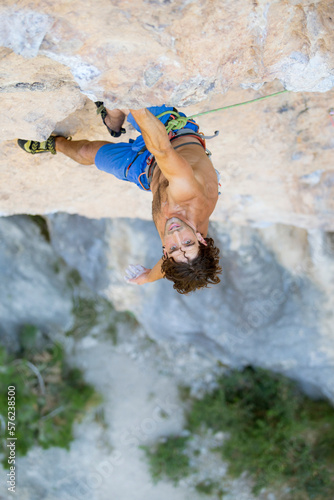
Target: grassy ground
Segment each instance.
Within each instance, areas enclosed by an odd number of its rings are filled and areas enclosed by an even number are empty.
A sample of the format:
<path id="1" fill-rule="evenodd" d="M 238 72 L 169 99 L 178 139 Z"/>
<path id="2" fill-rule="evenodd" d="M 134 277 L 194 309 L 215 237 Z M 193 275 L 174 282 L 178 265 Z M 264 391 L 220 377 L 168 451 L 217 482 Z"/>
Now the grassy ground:
<path id="1" fill-rule="evenodd" d="M 257 494 L 263 487 L 276 490 L 288 487 L 286 497 L 295 500 L 327 500 L 334 497 L 334 409 L 327 401 L 312 401 L 301 393 L 295 384 L 285 377 L 276 375 L 264 370 L 248 367 L 243 372 L 233 371 L 217 380 L 217 389 L 200 399 L 191 400 L 186 427 L 191 433 L 187 438 L 172 436 L 147 451 L 152 475 L 155 480 L 166 476 L 177 482 L 192 472 L 187 451 L 187 444 L 193 435 L 210 429 L 216 432 L 228 432 L 229 436 L 216 451 L 220 452 L 223 459 L 229 463 L 229 474 L 235 477 L 240 476 L 242 472 L 248 471 L 254 482 L 253 494 Z M 208 494 L 217 492 L 220 486 L 211 481 Z M 190 401 L 189 391 L 183 388 L 181 392 L 186 401 Z M 197 489 L 206 493 L 200 484 Z"/>

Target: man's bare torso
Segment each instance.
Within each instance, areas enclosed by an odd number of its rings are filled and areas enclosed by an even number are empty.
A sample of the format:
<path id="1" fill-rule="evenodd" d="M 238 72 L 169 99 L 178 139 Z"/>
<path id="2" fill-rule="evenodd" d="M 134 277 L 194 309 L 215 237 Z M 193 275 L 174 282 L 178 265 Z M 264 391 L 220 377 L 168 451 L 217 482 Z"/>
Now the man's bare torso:
<path id="1" fill-rule="evenodd" d="M 197 194 L 189 199 L 180 203 L 173 199 L 169 190 L 169 183 L 157 164 L 155 168 L 151 185 L 151 190 L 153 195 L 152 208 L 152 214 L 154 222 L 160 235 L 164 232 L 166 220 L 172 217 L 179 217 L 187 221 L 196 228 L 205 237 L 207 234 L 209 217 L 213 211 L 217 202 L 218 196 L 218 183 L 217 176 L 212 164 L 200 143 L 196 138 L 187 136 L 175 139 L 172 144 L 174 148 L 183 144 L 191 142 L 199 143 L 197 144 L 192 144 L 177 148 L 177 153 L 181 155 L 191 166 L 197 180 L 203 188 L 200 194 Z"/>

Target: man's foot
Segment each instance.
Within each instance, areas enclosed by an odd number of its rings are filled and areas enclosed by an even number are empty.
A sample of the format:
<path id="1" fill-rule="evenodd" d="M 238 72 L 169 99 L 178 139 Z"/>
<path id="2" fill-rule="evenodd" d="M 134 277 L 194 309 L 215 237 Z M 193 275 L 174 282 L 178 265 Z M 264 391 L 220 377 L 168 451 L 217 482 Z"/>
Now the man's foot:
<path id="1" fill-rule="evenodd" d="M 121 110 L 115 109 L 117 110 L 108 111 L 104 105 L 102 101 L 96 101 L 95 104 L 97 108 L 97 114 L 101 114 L 102 121 L 107 128 L 111 136 L 115 138 L 119 137 L 127 131 L 122 127 L 125 119 L 125 115 Z"/>
<path id="2" fill-rule="evenodd" d="M 18 139 L 17 142 L 20 147 L 25 151 L 28 153 L 32 154 L 45 153 L 49 152 L 53 154 L 56 154 L 55 143 L 55 136 L 51 136 L 45 141 L 41 142 L 37 141 L 27 140 Z"/>

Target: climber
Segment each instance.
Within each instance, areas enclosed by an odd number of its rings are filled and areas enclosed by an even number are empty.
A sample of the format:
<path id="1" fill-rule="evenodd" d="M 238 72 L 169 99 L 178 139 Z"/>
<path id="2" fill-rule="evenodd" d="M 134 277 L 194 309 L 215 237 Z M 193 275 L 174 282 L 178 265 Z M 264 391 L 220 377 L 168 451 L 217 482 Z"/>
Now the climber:
<path id="1" fill-rule="evenodd" d="M 160 106 L 134 110 L 107 110 L 101 102 L 96 102 L 97 110 L 112 137 L 119 137 L 126 131 L 122 126 L 126 118 L 142 134 L 134 141 L 114 143 L 103 141 L 72 141 L 60 136 L 50 136 L 45 142 L 18 140 L 19 146 L 28 153 L 60 152 L 83 165 L 95 164 L 99 169 L 112 174 L 120 179 L 135 183 L 140 189 L 153 192 L 152 217 L 162 242 L 163 256 L 152 269 L 131 265 L 126 271 L 125 280 L 133 284 L 142 284 L 155 281 L 164 277 L 174 282 L 174 288 L 180 293 L 185 293 L 220 282 L 219 249 L 215 247 L 212 238 L 207 237 L 209 218 L 215 207 L 218 199 L 218 182 L 217 173 L 208 157 L 203 136 L 198 133 L 198 125 L 192 120 L 187 121 L 184 127 L 167 134 L 165 125 L 178 114 L 175 108 Z M 185 117 L 182 112 L 178 115 Z"/>

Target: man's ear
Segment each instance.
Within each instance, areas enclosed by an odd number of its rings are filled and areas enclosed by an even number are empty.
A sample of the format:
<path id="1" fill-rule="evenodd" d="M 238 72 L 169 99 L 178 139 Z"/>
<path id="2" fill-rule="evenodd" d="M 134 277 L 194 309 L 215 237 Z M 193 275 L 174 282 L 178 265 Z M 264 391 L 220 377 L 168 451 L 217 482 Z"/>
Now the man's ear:
<path id="1" fill-rule="evenodd" d="M 207 243 L 203 237 L 201 233 L 197 232 L 196 231 L 196 236 L 199 242 L 206 246 L 207 246 Z"/>

